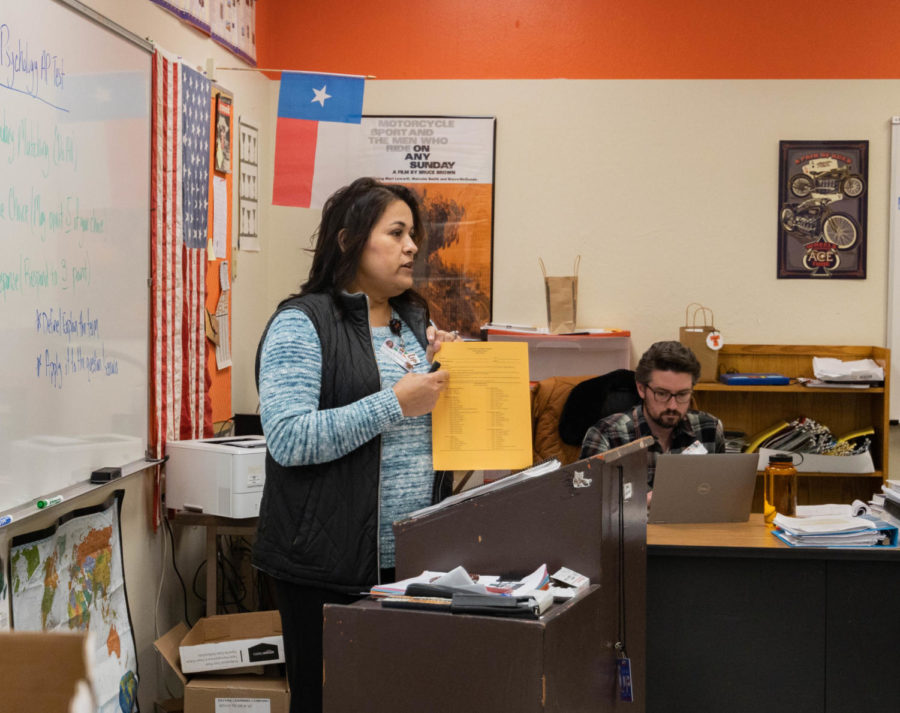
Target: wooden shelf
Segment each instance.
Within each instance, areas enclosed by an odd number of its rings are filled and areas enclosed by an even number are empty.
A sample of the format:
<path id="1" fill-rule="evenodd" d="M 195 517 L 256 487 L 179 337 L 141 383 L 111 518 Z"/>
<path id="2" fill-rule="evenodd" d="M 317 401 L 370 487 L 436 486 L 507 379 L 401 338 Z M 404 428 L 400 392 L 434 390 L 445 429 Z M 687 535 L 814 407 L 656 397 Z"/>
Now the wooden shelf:
<path id="1" fill-rule="evenodd" d="M 876 471 L 872 473 L 801 473 L 800 500 L 801 504 L 848 503 L 854 499 L 869 500 L 873 492 L 880 492 L 881 481 L 889 477 L 889 437 L 890 349 L 871 346 L 784 345 L 758 345 L 728 344 L 719 351 L 719 373 L 730 371 L 748 373 L 780 373 L 795 379 L 799 377 L 813 378 L 812 360 L 813 356 L 837 358 L 846 361 L 870 358 L 883 366 L 885 374 L 884 386 L 859 389 L 815 388 L 796 383 L 786 385 L 744 386 L 728 385 L 717 382 L 701 382 L 695 385 L 694 402 L 697 407 L 719 417 L 727 430 L 743 431 L 749 438 L 780 421 L 789 422 L 804 415 L 828 427 L 836 437 L 867 427 L 874 429 L 871 452 Z"/>
<path id="2" fill-rule="evenodd" d="M 777 386 L 773 385 L 732 385 L 710 382 L 699 382 L 694 387 L 694 391 L 734 391 L 784 393 L 805 393 L 828 394 L 844 396 L 850 393 L 857 395 L 864 395 L 885 394 L 884 387 L 871 387 L 864 389 L 827 388 L 807 387 L 800 384 L 793 384 Z"/>

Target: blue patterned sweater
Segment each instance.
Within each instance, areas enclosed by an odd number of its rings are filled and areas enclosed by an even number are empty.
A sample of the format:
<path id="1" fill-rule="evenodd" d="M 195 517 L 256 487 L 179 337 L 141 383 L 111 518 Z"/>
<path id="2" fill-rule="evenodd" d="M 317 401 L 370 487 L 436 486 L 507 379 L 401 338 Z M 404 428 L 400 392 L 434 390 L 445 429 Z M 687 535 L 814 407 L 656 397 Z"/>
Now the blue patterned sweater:
<path id="1" fill-rule="evenodd" d="M 388 327 L 372 328 L 373 347 L 381 377 L 381 390 L 347 406 L 318 411 L 321 382 L 321 350 L 319 338 L 310 319 L 301 310 L 289 309 L 279 313 L 270 326 L 262 349 L 259 376 L 260 414 L 268 448 L 273 458 L 284 467 L 327 462 L 343 456 L 380 434 L 381 439 L 380 511 L 379 516 L 380 568 L 394 567 L 394 539 L 391 524 L 410 512 L 430 504 L 433 480 L 430 415 L 405 419 L 391 387 L 407 372 L 381 349 L 386 339 L 396 339 Z M 406 349 L 419 357 L 416 372 L 427 372 L 429 367 L 423 349 L 405 322 L 400 332 Z"/>

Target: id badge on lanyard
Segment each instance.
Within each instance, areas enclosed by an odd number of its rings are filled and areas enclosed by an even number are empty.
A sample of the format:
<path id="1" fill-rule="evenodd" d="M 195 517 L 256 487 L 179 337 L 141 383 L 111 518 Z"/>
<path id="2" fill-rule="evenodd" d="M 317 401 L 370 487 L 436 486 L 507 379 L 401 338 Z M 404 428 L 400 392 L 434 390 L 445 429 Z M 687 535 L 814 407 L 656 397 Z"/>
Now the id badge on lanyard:
<path id="1" fill-rule="evenodd" d="M 412 371 L 419 362 L 419 358 L 413 353 L 405 349 L 403 345 L 393 338 L 387 338 L 382 344 L 381 349 L 382 353 L 386 355 L 392 360 L 402 367 L 407 371 Z"/>

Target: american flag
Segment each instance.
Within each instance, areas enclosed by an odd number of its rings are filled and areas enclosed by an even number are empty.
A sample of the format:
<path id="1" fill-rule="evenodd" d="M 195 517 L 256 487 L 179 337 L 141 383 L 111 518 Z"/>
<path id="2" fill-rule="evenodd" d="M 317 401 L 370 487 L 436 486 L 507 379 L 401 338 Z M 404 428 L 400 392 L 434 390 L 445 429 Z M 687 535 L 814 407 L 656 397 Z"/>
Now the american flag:
<path id="1" fill-rule="evenodd" d="M 182 166 L 184 241 L 189 248 L 205 248 L 207 240 L 207 223 L 209 199 L 209 171 L 211 92 L 210 81 L 191 68 L 181 65 L 182 106 L 180 127 L 182 152 L 180 159 Z"/>
<path id="2" fill-rule="evenodd" d="M 154 53 L 153 77 L 151 167 L 151 264 L 153 279 L 151 298 L 151 386 L 152 390 L 151 439 L 158 458 L 163 456 L 167 441 L 212 436 L 212 416 L 206 370 L 205 306 L 206 290 L 206 247 L 210 161 L 211 88 L 209 81 L 157 49 Z"/>

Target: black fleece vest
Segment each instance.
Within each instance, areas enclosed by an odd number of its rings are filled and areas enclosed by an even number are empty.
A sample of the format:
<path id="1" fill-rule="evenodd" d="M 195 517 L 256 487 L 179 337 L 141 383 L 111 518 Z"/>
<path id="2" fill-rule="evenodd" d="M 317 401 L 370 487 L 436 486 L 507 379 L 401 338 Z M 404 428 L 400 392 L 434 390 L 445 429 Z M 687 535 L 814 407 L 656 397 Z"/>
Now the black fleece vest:
<path id="1" fill-rule="evenodd" d="M 315 586 L 351 593 L 363 591 L 378 581 L 378 534 L 380 455 L 381 438 L 377 437 L 342 457 L 328 463 L 300 466 L 281 466 L 266 452 L 266 479 L 260 511 L 257 536 L 253 551 L 253 564 L 273 576 L 299 584 Z M 322 376 L 319 405 L 320 410 L 348 405 L 380 389 L 380 377 L 373 349 L 368 318 L 368 305 L 364 295 L 342 295 L 340 309 L 329 294 L 318 293 L 290 299 L 281 304 L 275 314 L 284 309 L 300 309 L 309 317 L 316 329 L 322 348 L 321 363 Z M 425 347 L 425 311 L 398 298 L 391 303 Z M 268 329 L 267 324 L 257 352 L 256 375 L 258 385 L 260 351 Z"/>

